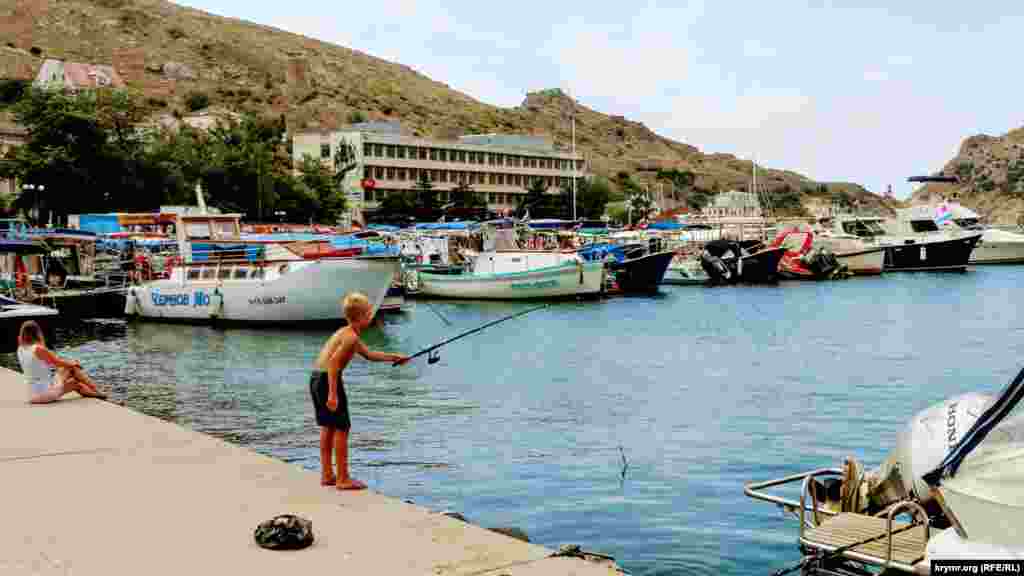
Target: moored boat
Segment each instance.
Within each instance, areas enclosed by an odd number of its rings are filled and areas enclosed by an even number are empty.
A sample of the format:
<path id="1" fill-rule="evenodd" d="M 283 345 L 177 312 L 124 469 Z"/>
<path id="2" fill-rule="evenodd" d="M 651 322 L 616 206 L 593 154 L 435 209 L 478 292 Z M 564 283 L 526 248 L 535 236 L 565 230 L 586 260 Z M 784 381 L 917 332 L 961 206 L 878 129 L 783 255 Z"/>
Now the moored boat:
<path id="1" fill-rule="evenodd" d="M 829 278 L 844 277 L 848 272 L 832 251 L 822 244 L 816 242 L 816 237 L 813 231 L 790 228 L 781 232 L 769 246 L 776 248 L 783 248 L 785 251 L 779 265 L 779 274 L 785 278 L 818 280 Z"/>
<path id="2" fill-rule="evenodd" d="M 172 270 L 169 277 L 129 288 L 125 311 L 129 315 L 149 319 L 201 322 L 228 322 L 275 324 L 297 322 L 343 322 L 339 301 L 347 293 L 357 291 L 367 296 L 375 313 L 379 309 L 399 269 L 398 256 L 365 256 L 342 258 L 306 258 L 272 242 L 247 243 L 240 238 L 239 214 L 191 214 L 178 216 L 177 232 L 183 263 Z"/>
<path id="3" fill-rule="evenodd" d="M 912 215 L 903 213 L 899 219 L 889 221 L 877 216 L 838 215 L 832 219 L 833 233 L 852 235 L 863 241 L 867 246 L 884 249 L 884 271 L 963 271 L 967 268 L 970 255 L 981 238 L 981 232 L 961 231 L 943 232 L 929 215 Z"/>
<path id="4" fill-rule="evenodd" d="M 916 414 L 899 434 L 892 452 L 876 469 L 866 471 L 854 458 L 848 458 L 841 468 L 822 468 L 778 479 L 746 484 L 745 495 L 781 506 L 800 519 L 798 540 L 811 574 L 874 575 L 880 570 L 917 574 L 936 574 L 934 561 L 982 559 L 992 562 L 1024 559 L 1024 544 L 1019 536 L 1024 530 L 1024 489 L 1019 481 L 1024 467 L 1024 377 L 1024 370 L 996 396 L 972 392 L 951 398 Z M 801 484 L 799 502 L 766 490 L 797 482 Z M 912 523 L 898 518 L 909 513 Z"/>
<path id="5" fill-rule="evenodd" d="M 502 251 L 480 253 L 470 258 L 471 268 L 460 274 L 437 273 L 421 270 L 417 275 L 418 292 L 423 295 L 448 298 L 512 300 L 531 299 L 549 299 L 600 294 L 604 284 L 604 264 L 600 262 L 585 262 L 573 252 Z"/>
<path id="6" fill-rule="evenodd" d="M 663 280 L 674 255 L 672 251 L 652 251 L 649 243 L 643 242 L 618 245 L 603 243 L 591 244 L 580 249 L 578 253 L 585 261 L 602 261 L 606 263 L 610 277 L 613 281 L 617 290 L 626 293 L 656 292 Z"/>
<path id="7" fill-rule="evenodd" d="M 705 244 L 701 257 L 701 266 L 710 278 L 712 284 L 761 283 L 771 283 L 777 281 L 779 264 L 785 252 L 784 248 L 768 248 L 750 252 L 758 243 L 746 247 L 743 243 L 732 240 L 715 240 Z"/>
<path id="8" fill-rule="evenodd" d="M 17 347 L 17 342 L 21 327 L 24 322 L 31 320 L 36 322 L 44 332 L 44 336 L 48 341 L 52 341 L 56 324 L 59 319 L 59 311 L 53 308 L 23 302 L 4 296 L 0 295 L 0 329 L 3 335 L 3 351 L 8 352 L 14 351 Z"/>

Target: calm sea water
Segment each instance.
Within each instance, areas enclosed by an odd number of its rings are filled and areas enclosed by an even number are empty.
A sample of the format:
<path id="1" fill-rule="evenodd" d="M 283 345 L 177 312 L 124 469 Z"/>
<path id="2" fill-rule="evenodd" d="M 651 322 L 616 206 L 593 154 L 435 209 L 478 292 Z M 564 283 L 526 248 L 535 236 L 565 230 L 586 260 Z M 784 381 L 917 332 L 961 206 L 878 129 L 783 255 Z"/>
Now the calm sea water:
<path id="1" fill-rule="evenodd" d="M 1024 267 L 998 267 L 957 274 L 899 274 L 826 283 L 784 283 L 775 287 L 664 287 L 658 297 L 561 304 L 500 325 L 445 348 L 438 364 L 416 363 L 399 368 L 356 361 L 345 375 L 353 423 L 353 469 L 375 490 L 436 509 L 455 509 L 482 526 L 520 526 L 536 542 L 552 547 L 569 542 L 612 555 L 632 574 L 766 574 L 797 561 L 796 523 L 771 506 L 744 498 L 743 483 L 838 464 L 849 453 L 872 466 L 884 457 L 897 431 L 920 409 L 963 391 L 999 389 L 1015 373 L 1024 354 L 1024 320 L 1016 313 Z M 58 334 L 64 353 L 77 358 L 125 405 L 311 469 L 318 468 L 317 433 L 306 389 L 309 368 L 327 332 L 228 329 L 109 321 L 80 324 Z M 370 348 L 409 352 L 529 305 L 438 302 L 417 301 L 364 336 Z M 12 354 L 1 363 L 16 365 Z"/>

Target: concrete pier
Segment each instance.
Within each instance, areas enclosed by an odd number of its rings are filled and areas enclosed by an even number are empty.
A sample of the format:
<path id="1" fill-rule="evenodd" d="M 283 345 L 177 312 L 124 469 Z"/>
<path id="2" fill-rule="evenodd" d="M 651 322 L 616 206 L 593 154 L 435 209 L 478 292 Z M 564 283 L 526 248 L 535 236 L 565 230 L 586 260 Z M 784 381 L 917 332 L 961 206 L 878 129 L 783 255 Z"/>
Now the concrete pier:
<path id="1" fill-rule="evenodd" d="M 551 557 L 552 550 L 519 541 L 371 491 L 341 492 L 319 485 L 319 474 L 110 403 L 69 395 L 55 404 L 33 406 L 26 403 L 26 385 L 20 373 L 0 369 L 0 574 L 123 575 L 154 574 L 335 575 L 420 575 L 531 576 L 564 575 L 592 576 L 617 574 L 610 566 L 576 558 Z M 284 512 L 311 519 L 317 542 L 305 550 L 284 552 L 261 549 L 252 538 L 258 523 Z"/>

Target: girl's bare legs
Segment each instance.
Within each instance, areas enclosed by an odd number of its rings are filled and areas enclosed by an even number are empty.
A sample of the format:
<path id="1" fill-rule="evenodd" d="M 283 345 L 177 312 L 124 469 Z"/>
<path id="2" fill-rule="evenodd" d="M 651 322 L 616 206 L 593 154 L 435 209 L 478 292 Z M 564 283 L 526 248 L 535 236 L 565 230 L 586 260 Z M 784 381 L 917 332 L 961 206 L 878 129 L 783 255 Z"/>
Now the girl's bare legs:
<path id="1" fill-rule="evenodd" d="M 322 426 L 320 428 L 320 447 L 321 469 L 321 485 L 326 486 L 334 485 L 336 481 L 336 477 L 333 473 L 332 466 L 334 447 L 335 429 Z"/>
<path id="2" fill-rule="evenodd" d="M 360 490 L 368 487 L 363 483 L 354 479 L 349 475 L 348 456 L 348 431 L 338 429 L 335 433 L 334 443 L 337 454 L 337 477 L 336 488 L 340 490 Z"/>
<path id="3" fill-rule="evenodd" d="M 79 367 L 71 368 L 71 375 L 79 386 L 79 393 L 84 396 L 102 399 L 106 399 L 107 395 L 99 391 L 94 381 Z"/>
<path id="4" fill-rule="evenodd" d="M 98 391 L 93 382 L 85 374 L 79 367 L 65 368 L 58 369 L 58 379 L 62 382 L 63 393 L 73 392 L 77 392 L 84 397 L 88 397 L 101 399 L 105 399 L 106 395 Z"/>

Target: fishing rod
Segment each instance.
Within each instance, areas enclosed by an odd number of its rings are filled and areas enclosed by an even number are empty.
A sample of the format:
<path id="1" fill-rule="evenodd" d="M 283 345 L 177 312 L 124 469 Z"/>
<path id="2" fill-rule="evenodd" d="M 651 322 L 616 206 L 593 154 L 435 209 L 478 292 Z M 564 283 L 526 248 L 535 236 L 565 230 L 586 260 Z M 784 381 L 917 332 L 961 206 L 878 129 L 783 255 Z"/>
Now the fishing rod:
<path id="1" fill-rule="evenodd" d="M 428 353 L 428 363 L 433 364 L 440 360 L 439 356 L 433 354 L 434 351 L 448 344 L 470 335 L 481 331 L 489 327 L 527 314 L 548 307 L 549 303 L 538 306 L 506 316 L 490 322 L 452 337 L 439 343 L 419 351 L 408 358 L 410 360 Z M 397 362 L 392 366 L 398 366 Z"/>

